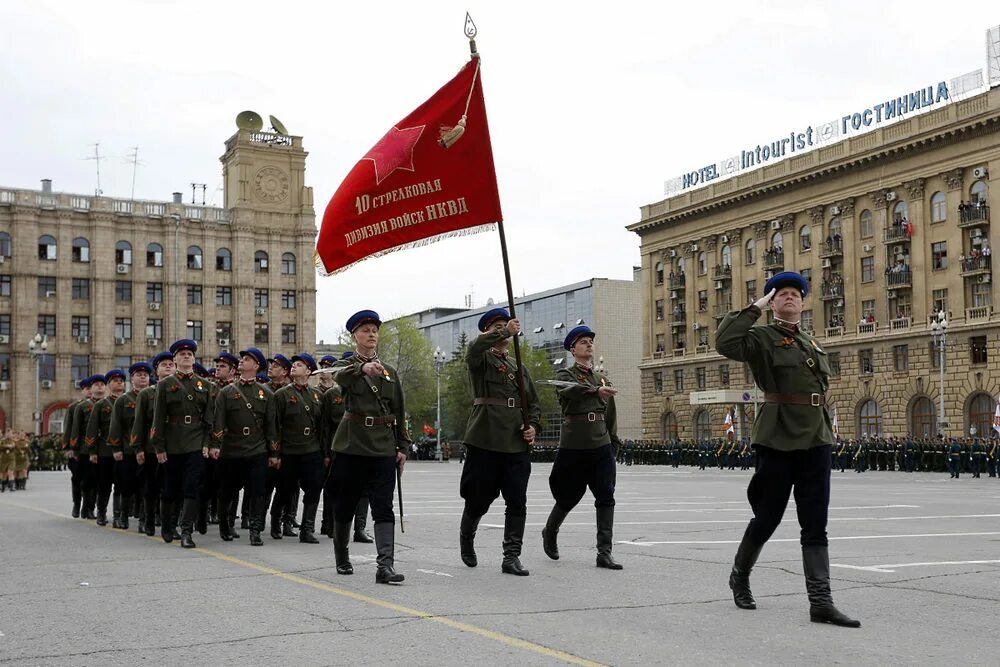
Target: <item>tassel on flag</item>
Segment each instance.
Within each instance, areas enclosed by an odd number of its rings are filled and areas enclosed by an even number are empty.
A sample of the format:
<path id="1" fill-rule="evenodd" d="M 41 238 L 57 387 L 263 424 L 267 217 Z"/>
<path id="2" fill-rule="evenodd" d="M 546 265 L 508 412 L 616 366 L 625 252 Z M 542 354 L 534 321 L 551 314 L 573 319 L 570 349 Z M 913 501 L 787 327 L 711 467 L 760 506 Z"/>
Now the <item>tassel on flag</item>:
<path id="1" fill-rule="evenodd" d="M 1000 436 L 1000 400 L 998 400 L 993 421 L 993 430 L 997 432 L 998 436 Z"/>

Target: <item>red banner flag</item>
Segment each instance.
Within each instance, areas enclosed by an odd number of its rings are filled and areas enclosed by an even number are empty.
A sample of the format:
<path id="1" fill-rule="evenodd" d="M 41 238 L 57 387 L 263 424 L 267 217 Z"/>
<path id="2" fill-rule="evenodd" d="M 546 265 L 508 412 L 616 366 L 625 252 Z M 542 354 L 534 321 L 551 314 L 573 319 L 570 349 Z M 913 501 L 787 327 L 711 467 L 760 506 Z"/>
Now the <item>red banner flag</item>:
<path id="1" fill-rule="evenodd" d="M 364 259 L 409 247 L 428 244 L 448 236 L 481 232 L 502 218 L 482 87 L 479 57 L 473 57 L 457 75 L 417 109 L 391 128 L 351 170 L 326 207 L 316 248 L 316 265 L 325 275 L 338 272 Z"/>

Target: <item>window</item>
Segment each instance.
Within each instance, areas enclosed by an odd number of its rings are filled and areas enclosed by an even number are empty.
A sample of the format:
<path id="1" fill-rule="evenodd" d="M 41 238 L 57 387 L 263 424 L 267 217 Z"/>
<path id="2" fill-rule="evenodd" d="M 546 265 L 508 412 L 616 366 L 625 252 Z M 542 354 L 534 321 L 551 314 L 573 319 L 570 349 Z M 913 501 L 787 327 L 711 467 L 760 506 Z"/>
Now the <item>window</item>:
<path id="1" fill-rule="evenodd" d="M 293 290 L 284 290 L 281 297 L 282 307 L 284 309 L 296 309 L 296 292 Z M 660 303 L 662 303 L 661 299 Z"/>
<path id="2" fill-rule="evenodd" d="M 162 335 L 163 331 L 162 326 L 162 319 L 147 319 L 146 326 L 146 337 L 152 339 L 162 340 Z"/>
<path id="3" fill-rule="evenodd" d="M 255 308 L 267 308 L 269 300 L 269 293 L 267 289 L 254 289 L 254 302 Z"/>
<path id="4" fill-rule="evenodd" d="M 9 381 L 10 379 L 10 354 L 4 353 L 0 355 L 0 380 Z"/>
<path id="5" fill-rule="evenodd" d="M 859 409 L 859 424 L 858 432 L 861 437 L 881 437 L 881 414 L 878 405 L 874 400 L 868 399 L 862 403 Z"/>
<path id="6" fill-rule="evenodd" d="M 11 275 L 0 275 L 0 297 L 10 297 L 12 294 L 12 279 Z"/>
<path id="7" fill-rule="evenodd" d="M 216 306 L 232 306 L 232 288 L 230 287 L 221 286 L 216 288 Z"/>
<path id="8" fill-rule="evenodd" d="M 655 319 L 658 321 L 662 321 L 664 318 L 664 299 L 659 299 L 655 301 Z"/>
<path id="9" fill-rule="evenodd" d="M 802 330 L 810 333 L 814 332 L 813 323 L 813 313 L 812 308 L 808 310 L 802 310 L 800 318 L 800 326 Z"/>
<path id="10" fill-rule="evenodd" d="M 809 285 L 811 291 L 812 285 L 812 281 L 811 283 L 812 275 L 812 268 L 804 268 L 799 272 Z"/>
<path id="11" fill-rule="evenodd" d="M 43 380 L 54 381 L 56 380 L 56 358 L 54 354 L 41 354 L 38 356 L 39 364 L 39 379 Z"/>
<path id="12" fill-rule="evenodd" d="M 128 281 L 116 281 L 115 288 L 115 301 L 124 303 L 132 301 L 132 283 Z"/>
<path id="13" fill-rule="evenodd" d="M 151 243 L 147 246 L 146 255 L 146 265 L 149 267 L 163 267 L 163 249 L 161 245 L 157 243 Z"/>
<path id="14" fill-rule="evenodd" d="M 6 232 L 0 232 L 0 257 L 9 258 L 12 256 L 12 247 L 10 234 Z"/>
<path id="15" fill-rule="evenodd" d="M 57 246 L 55 238 L 50 235 L 44 235 L 39 238 L 38 245 L 38 259 L 45 261 L 56 261 L 57 257 Z"/>
<path id="16" fill-rule="evenodd" d="M 268 272 L 268 255 L 265 251 L 260 250 L 256 251 L 254 256 L 255 268 L 255 273 L 264 273 Z"/>
<path id="17" fill-rule="evenodd" d="M 811 249 L 811 231 L 809 225 L 803 225 L 800 229 L 799 235 L 800 247 L 800 251 L 807 251 Z"/>
<path id="18" fill-rule="evenodd" d="M 873 360 L 873 351 L 870 347 L 865 349 L 859 350 L 858 354 L 859 368 L 860 375 L 870 375 L 874 373 Z"/>
<path id="19" fill-rule="evenodd" d="M 862 300 L 862 316 L 867 320 L 874 322 L 875 312 L 875 300 Z"/>
<path id="20" fill-rule="evenodd" d="M 655 275 L 656 285 L 662 285 L 664 282 L 664 271 L 662 262 L 657 262 L 654 269 Z"/>
<path id="21" fill-rule="evenodd" d="M 932 369 L 940 369 L 940 355 L 941 353 L 939 344 L 934 340 L 929 341 L 929 356 Z"/>
<path id="22" fill-rule="evenodd" d="M 972 307 L 979 308 L 989 307 L 992 303 L 991 287 L 991 283 L 977 282 L 972 283 Z"/>
<path id="23" fill-rule="evenodd" d="M 4 335 L 11 336 L 11 314 L 0 314 L 0 335 Z"/>
<path id="24" fill-rule="evenodd" d="M 296 337 L 297 331 L 296 325 L 292 324 L 282 324 L 281 335 L 281 341 L 284 346 L 285 344 L 292 345 L 297 343 Z"/>
<path id="25" fill-rule="evenodd" d="M 783 235 L 779 232 L 775 232 L 772 236 L 771 241 L 771 246 L 773 250 L 779 251 L 783 250 Z"/>
<path id="26" fill-rule="evenodd" d="M 290 253 L 284 253 L 282 256 L 281 271 L 283 275 L 294 275 L 296 272 L 296 258 L 294 254 Z"/>
<path id="27" fill-rule="evenodd" d="M 114 336 L 117 339 L 131 340 L 133 335 L 132 328 L 132 318 L 128 317 L 119 317 L 115 319 Z"/>
<path id="28" fill-rule="evenodd" d="M 918 438 L 924 438 L 936 436 L 936 409 L 931 400 L 925 396 L 917 399 L 913 404 L 911 410 L 911 423 L 909 431 L 912 436 Z"/>
<path id="29" fill-rule="evenodd" d="M 945 222 L 947 215 L 946 195 L 941 192 L 935 192 L 931 198 L 931 223 Z"/>
<path id="30" fill-rule="evenodd" d="M 900 201 L 893 207 L 893 220 L 908 221 L 908 206 L 905 201 Z"/>
<path id="31" fill-rule="evenodd" d="M 992 427 L 993 421 L 995 401 L 989 394 L 979 393 L 970 401 L 969 408 L 969 426 L 976 429 L 976 434 L 980 437 L 991 437 L 996 434 Z M 985 449 L 990 450 L 989 445 Z"/>
<path id="32" fill-rule="evenodd" d="M 85 238 L 80 237 L 73 240 L 72 245 L 72 261 L 76 263 L 87 263 L 90 261 L 89 252 L 89 241 Z"/>
<path id="33" fill-rule="evenodd" d="M 987 185 L 982 181 L 977 179 L 970 188 L 970 199 L 973 201 L 987 201 Z"/>
<path id="34" fill-rule="evenodd" d="M 73 278 L 71 285 L 71 297 L 75 300 L 90 300 L 90 280 L 86 278 Z"/>
<path id="35" fill-rule="evenodd" d="M 39 314 L 37 320 L 37 332 L 45 336 L 52 337 L 56 337 L 56 315 L 50 314 Z"/>
<path id="36" fill-rule="evenodd" d="M 706 371 L 705 367 L 696 367 L 696 385 L 699 390 L 704 390 L 706 387 Z"/>
<path id="37" fill-rule="evenodd" d="M 75 338 L 90 336 L 89 316 L 71 316 L 71 336 Z"/>
<path id="38" fill-rule="evenodd" d="M 129 241 L 121 240 L 115 244 L 115 260 L 116 264 L 127 265 L 133 264 L 132 247 Z"/>
<path id="39" fill-rule="evenodd" d="M 216 321 L 216 332 L 219 338 L 222 339 L 232 340 L 232 321 Z"/>
<path id="40" fill-rule="evenodd" d="M 893 345 L 893 352 L 894 370 L 898 372 L 908 371 L 908 344 Z"/>
<path id="41" fill-rule="evenodd" d="M 732 267 L 732 248 L 728 245 L 722 246 L 721 255 L 721 264 L 724 269 Z"/>
<path id="42" fill-rule="evenodd" d="M 707 290 L 699 290 L 698 295 L 698 311 L 703 312 L 707 311 L 708 305 L 708 294 Z"/>
<path id="43" fill-rule="evenodd" d="M 837 216 L 831 219 L 829 226 L 829 235 L 831 240 L 839 238 L 842 238 L 842 225 L 841 221 Z"/>
<path id="44" fill-rule="evenodd" d="M 230 250 L 226 248 L 218 248 L 216 255 L 216 271 L 232 271 L 232 254 Z"/>
<path id="45" fill-rule="evenodd" d="M 948 264 L 947 257 L 947 242 L 945 241 L 933 243 L 931 247 L 932 255 L 932 270 L 936 271 L 947 269 Z"/>
<path id="46" fill-rule="evenodd" d="M 703 251 L 698 253 L 697 260 L 697 269 L 698 275 L 705 275 L 707 272 L 707 254 Z"/>
<path id="47" fill-rule="evenodd" d="M 187 285 L 187 305 L 202 305 L 203 301 L 203 289 L 201 285 Z"/>
<path id="48" fill-rule="evenodd" d="M 874 281 L 874 257 L 870 256 L 861 258 L 861 282 L 865 283 Z"/>
<path id="49" fill-rule="evenodd" d="M 709 440 L 713 437 L 711 415 L 707 409 L 701 409 L 697 414 L 695 420 L 695 439 L 699 442 Z"/>
<path id="50" fill-rule="evenodd" d="M 148 282 L 146 288 L 146 299 L 147 303 L 163 303 L 163 284 L 158 282 Z"/>
<path id="51" fill-rule="evenodd" d="M 678 426 L 676 416 L 672 411 L 663 415 L 661 419 L 661 439 L 666 440 L 676 440 L 678 437 Z"/>
<path id="52" fill-rule="evenodd" d="M 873 218 L 872 211 L 866 209 L 861 212 L 859 219 L 859 230 L 861 238 L 870 238 L 874 235 Z"/>
<path id="53" fill-rule="evenodd" d="M 974 336 L 969 338 L 971 364 L 988 364 L 987 336 Z"/>
<path id="54" fill-rule="evenodd" d="M 656 334 L 655 349 L 656 353 L 662 353 L 665 349 L 665 338 L 664 334 L 660 333 Z"/>
<path id="55" fill-rule="evenodd" d="M 257 322 L 254 327 L 254 343 L 267 345 L 269 339 L 269 332 L 268 323 L 264 322 Z"/>
<path id="56" fill-rule="evenodd" d="M 203 266 L 203 255 L 200 247 L 193 245 L 188 247 L 187 252 L 187 268 L 190 270 L 202 270 Z"/>
<path id="57" fill-rule="evenodd" d="M 187 337 L 191 339 L 199 342 L 203 340 L 203 320 L 187 320 Z"/>
<path id="58" fill-rule="evenodd" d="M 757 291 L 756 280 L 751 280 L 746 282 L 747 303 L 749 304 L 755 302 L 757 299 Z"/>
<path id="59" fill-rule="evenodd" d="M 840 352 L 828 352 L 828 358 L 831 370 L 831 377 L 840 377 L 841 371 Z"/>
<path id="60" fill-rule="evenodd" d="M 133 363 L 133 359 L 126 355 L 115 355 L 114 367 L 117 368 L 126 369 Z M 145 360 L 141 357 L 136 357 L 135 361 Z"/>
<path id="61" fill-rule="evenodd" d="M 663 392 L 663 373 L 658 371 L 653 373 L 653 378 L 654 392 L 658 394 Z"/>
<path id="62" fill-rule="evenodd" d="M 752 370 L 748 363 L 742 364 L 743 368 L 744 382 L 746 384 L 753 384 L 754 380 Z"/>
<path id="63" fill-rule="evenodd" d="M 745 263 L 749 265 L 755 263 L 755 240 L 751 238 L 746 242 L 745 247 Z"/>
<path id="64" fill-rule="evenodd" d="M 684 385 L 684 374 L 683 369 L 674 369 L 674 376 L 675 392 L 682 392 Z"/>
<path id="65" fill-rule="evenodd" d="M 37 283 L 37 292 L 39 298 L 50 298 L 56 296 L 56 280 L 54 276 L 39 276 Z"/>
<path id="66" fill-rule="evenodd" d="M 721 386 L 726 387 L 730 387 L 730 370 L 728 364 L 721 364 L 719 367 L 719 374 L 720 382 Z"/>
<path id="67" fill-rule="evenodd" d="M 74 383 L 77 383 L 81 380 L 91 375 L 90 368 L 90 359 L 89 355 L 71 355 L 71 376 Z"/>
<path id="68" fill-rule="evenodd" d="M 949 309 L 948 306 L 948 290 L 946 289 L 937 289 L 932 291 L 932 314 L 935 314 L 939 312 L 943 312 L 947 315 Z"/>

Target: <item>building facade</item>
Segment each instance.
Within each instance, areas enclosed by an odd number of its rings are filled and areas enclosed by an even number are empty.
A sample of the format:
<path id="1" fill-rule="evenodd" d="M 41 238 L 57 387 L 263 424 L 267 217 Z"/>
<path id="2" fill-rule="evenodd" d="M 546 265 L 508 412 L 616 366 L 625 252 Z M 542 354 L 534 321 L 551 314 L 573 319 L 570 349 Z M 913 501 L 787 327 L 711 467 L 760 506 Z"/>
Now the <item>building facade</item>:
<path id="1" fill-rule="evenodd" d="M 0 425 L 32 431 L 37 373 L 42 432 L 61 431 L 64 406 L 76 398 L 75 384 L 81 377 L 149 358 L 178 338 L 189 337 L 199 341 L 199 360 L 209 361 L 221 351 L 255 345 L 265 350 L 284 351 L 311 348 L 315 341 L 315 273 L 312 260 L 316 231 L 312 191 L 304 182 L 306 154 L 300 137 L 242 130 L 228 139 L 223 157 L 224 208 L 183 204 L 179 192 L 169 201 L 141 201 L 53 192 L 47 180 L 39 191 L 0 188 Z M 36 358 L 29 353 L 28 343 L 37 332 L 47 338 L 47 350 Z"/>
<path id="2" fill-rule="evenodd" d="M 534 348 L 546 350 L 554 367 L 573 362 L 571 356 L 563 348 L 564 337 L 574 327 L 585 323 L 597 332 L 596 344 L 598 360 L 619 390 L 616 400 L 619 438 L 636 440 L 641 435 L 639 376 L 638 368 L 641 337 L 639 330 L 631 324 L 639 321 L 641 310 L 641 283 L 636 269 L 633 281 L 595 278 L 515 299 L 516 314 L 521 321 L 524 342 Z M 469 341 L 479 335 L 478 321 L 482 314 L 496 305 L 492 304 L 476 309 L 460 309 L 437 308 L 408 315 L 436 349 L 440 348 L 450 358 L 457 348 L 463 333 Z M 544 415 L 545 431 L 541 434 L 544 439 L 558 439 L 561 420 L 560 414 Z"/>
<path id="3" fill-rule="evenodd" d="M 991 224 L 990 211 L 1000 189 L 1000 87 L 973 97 L 641 208 L 641 220 L 628 228 L 640 236 L 643 267 L 642 426 L 647 438 L 720 438 L 728 400 L 709 406 L 690 394 L 704 391 L 743 397 L 737 413 L 744 433 L 752 422 L 753 381 L 747 368 L 715 352 L 715 329 L 725 314 L 759 299 L 768 276 L 785 269 L 803 273 L 812 284 L 801 324 L 820 339 L 836 370 L 829 394 L 842 437 L 951 435 L 990 434 L 996 397 L 1000 394 L 1000 328 L 991 265 L 992 249 L 1000 243 L 1000 229 Z M 947 319 L 943 346 L 936 326 L 939 313 Z"/>

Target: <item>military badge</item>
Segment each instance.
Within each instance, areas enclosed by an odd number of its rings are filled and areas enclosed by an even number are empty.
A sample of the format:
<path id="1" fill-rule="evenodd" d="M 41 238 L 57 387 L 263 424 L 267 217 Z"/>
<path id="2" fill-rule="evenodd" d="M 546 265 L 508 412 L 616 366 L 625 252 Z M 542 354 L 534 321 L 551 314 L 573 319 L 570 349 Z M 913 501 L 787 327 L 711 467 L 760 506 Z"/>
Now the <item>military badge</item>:
<path id="1" fill-rule="evenodd" d="M 784 337 L 782 341 L 785 347 L 792 346 L 795 342 L 793 338 L 788 337 Z"/>
<path id="2" fill-rule="evenodd" d="M 265 396 L 264 395 L 263 389 L 259 390 L 259 396 L 258 396 L 260 400 L 264 400 Z"/>

